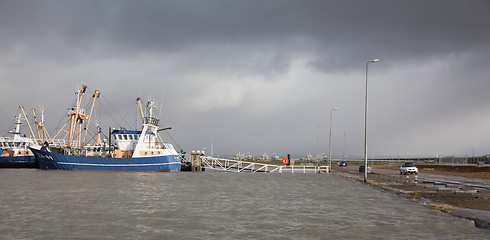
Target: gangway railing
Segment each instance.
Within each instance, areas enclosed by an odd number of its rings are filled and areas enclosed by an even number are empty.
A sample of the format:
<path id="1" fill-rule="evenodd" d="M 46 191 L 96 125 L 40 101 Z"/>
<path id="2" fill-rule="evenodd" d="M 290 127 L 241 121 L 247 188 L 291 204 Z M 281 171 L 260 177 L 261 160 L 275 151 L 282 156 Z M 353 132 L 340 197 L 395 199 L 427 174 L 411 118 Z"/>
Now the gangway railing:
<path id="1" fill-rule="evenodd" d="M 287 173 L 329 173 L 329 166 L 295 166 L 277 165 L 243 161 L 228 159 L 219 158 L 215 158 L 207 156 L 201 156 L 201 163 L 203 167 L 215 170 L 225 171 L 232 172 L 248 172 Z"/>

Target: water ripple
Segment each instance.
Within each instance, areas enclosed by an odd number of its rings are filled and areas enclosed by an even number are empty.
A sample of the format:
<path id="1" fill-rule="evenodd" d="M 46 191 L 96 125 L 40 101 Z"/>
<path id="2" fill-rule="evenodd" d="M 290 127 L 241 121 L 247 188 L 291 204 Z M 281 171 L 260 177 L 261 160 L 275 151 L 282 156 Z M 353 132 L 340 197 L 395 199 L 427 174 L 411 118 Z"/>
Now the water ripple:
<path id="1" fill-rule="evenodd" d="M 1 169 L 0 174 L 0 202 L 0 231 L 4 239 L 222 239 L 408 239 L 418 238 L 429 239 L 486 239 L 489 230 L 475 228 L 470 221 L 452 217 L 410 201 L 395 194 L 383 191 L 355 181 L 325 174 L 275 174 L 210 172 L 192 173 L 93 172 L 89 171 L 52 171 L 17 169 Z"/>

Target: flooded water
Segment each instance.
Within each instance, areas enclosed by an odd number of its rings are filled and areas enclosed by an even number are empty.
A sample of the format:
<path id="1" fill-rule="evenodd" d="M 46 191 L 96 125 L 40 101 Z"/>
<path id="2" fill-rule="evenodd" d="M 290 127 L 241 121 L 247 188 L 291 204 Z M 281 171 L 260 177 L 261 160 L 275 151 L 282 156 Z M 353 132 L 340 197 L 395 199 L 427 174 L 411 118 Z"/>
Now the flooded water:
<path id="1" fill-rule="evenodd" d="M 209 172 L 195 173 L 114 172 L 74 171 L 51 171 L 28 169 L 0 169 L 0 234 L 2 239 L 246 239 L 440 239 L 488 239 L 489 230 L 475 228 L 473 222 L 447 215 L 389 192 L 385 192 L 362 183 L 336 176 L 324 174 L 282 174 Z"/>

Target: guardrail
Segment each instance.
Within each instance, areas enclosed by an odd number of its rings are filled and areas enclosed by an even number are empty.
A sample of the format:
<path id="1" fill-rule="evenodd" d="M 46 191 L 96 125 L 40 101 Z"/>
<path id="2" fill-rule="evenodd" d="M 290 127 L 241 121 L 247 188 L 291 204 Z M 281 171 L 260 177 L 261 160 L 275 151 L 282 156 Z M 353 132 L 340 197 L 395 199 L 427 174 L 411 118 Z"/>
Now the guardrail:
<path id="1" fill-rule="evenodd" d="M 274 173 L 272 172 L 283 173 L 329 173 L 329 166 L 297 166 L 277 165 L 243 161 L 227 159 L 209 157 L 201 156 L 200 158 L 202 167 L 218 170 L 232 172 L 261 172 Z"/>

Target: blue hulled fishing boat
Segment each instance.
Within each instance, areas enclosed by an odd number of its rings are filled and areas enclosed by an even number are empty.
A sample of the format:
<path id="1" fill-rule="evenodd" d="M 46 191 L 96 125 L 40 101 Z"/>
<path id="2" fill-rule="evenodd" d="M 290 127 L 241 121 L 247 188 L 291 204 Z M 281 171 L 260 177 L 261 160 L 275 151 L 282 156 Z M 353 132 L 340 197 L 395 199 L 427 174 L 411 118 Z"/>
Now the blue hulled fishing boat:
<path id="1" fill-rule="evenodd" d="M 39 144 L 34 138 L 26 137 L 21 136 L 20 127 L 22 123 L 22 115 L 20 112 L 16 117 L 15 124 L 14 128 L 7 133 L 11 136 L 4 137 L 0 137 L 0 167 L 9 168 L 32 168 L 36 167 L 35 162 L 35 157 L 29 148 Z M 20 106 L 22 110 L 22 106 Z"/>
<path id="2" fill-rule="evenodd" d="M 31 148 L 41 169 L 82 170 L 109 170 L 132 171 L 153 171 L 176 172 L 181 170 L 181 162 L 179 154 L 170 143 L 164 143 L 159 135 L 159 119 L 155 118 L 153 111 L 156 106 L 153 101 L 149 101 L 144 111 L 141 105 L 141 100 L 137 98 L 142 118 L 142 130 L 110 129 L 109 140 L 102 141 L 100 136 L 101 130 L 98 126 L 97 138 L 97 142 L 85 144 L 85 142 L 95 101 L 99 97 L 100 93 L 97 89 L 92 98 L 91 110 L 89 115 L 85 115 L 85 110 L 81 109 L 80 105 L 83 95 L 87 89 L 84 84 L 81 90 L 77 92 L 77 98 L 75 106 L 71 108 L 68 115 L 70 118 L 66 125 L 70 125 L 69 130 L 65 131 L 68 135 L 68 142 L 63 145 L 52 145 L 47 143 L 38 150 Z"/>

